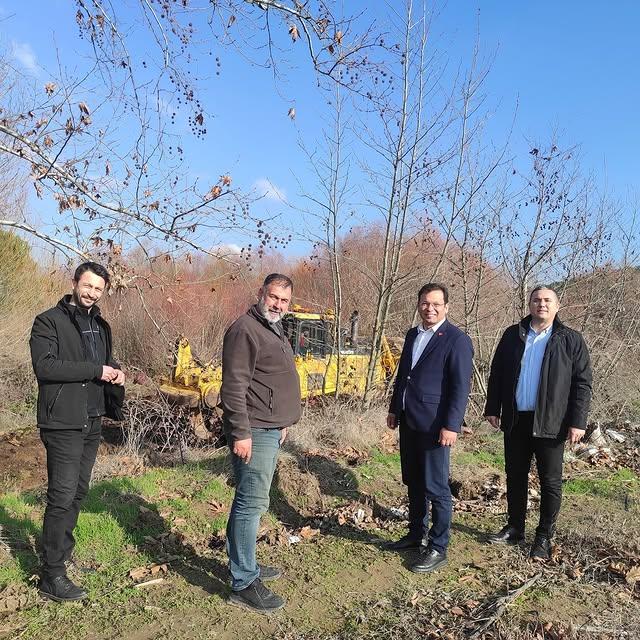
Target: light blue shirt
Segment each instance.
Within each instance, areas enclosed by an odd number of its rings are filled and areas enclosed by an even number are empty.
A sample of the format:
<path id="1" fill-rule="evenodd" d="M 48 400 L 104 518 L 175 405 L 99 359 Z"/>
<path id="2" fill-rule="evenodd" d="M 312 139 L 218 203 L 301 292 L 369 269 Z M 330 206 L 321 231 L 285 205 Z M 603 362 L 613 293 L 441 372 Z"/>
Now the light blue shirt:
<path id="1" fill-rule="evenodd" d="M 417 363 L 431 339 L 440 328 L 444 322 L 446 318 L 428 329 L 425 329 L 422 323 L 417 327 L 418 332 L 413 344 L 412 353 L 412 359 L 411 370 L 415 367 Z M 405 404 L 406 388 L 403 394 L 403 408 Z"/>
<path id="2" fill-rule="evenodd" d="M 516 403 L 518 411 L 535 411 L 542 364 L 546 347 L 552 333 L 553 324 L 546 329 L 537 334 L 531 327 L 527 334 L 524 353 L 522 357 L 520 373 L 516 390 Z"/>

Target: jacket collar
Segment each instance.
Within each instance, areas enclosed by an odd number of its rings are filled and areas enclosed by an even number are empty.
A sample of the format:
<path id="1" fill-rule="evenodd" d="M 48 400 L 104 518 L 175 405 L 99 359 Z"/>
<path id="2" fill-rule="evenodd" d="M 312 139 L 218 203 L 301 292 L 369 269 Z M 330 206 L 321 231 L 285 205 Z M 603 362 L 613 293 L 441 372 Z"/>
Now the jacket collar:
<path id="1" fill-rule="evenodd" d="M 58 302 L 57 307 L 64 311 L 72 319 L 78 311 L 78 307 L 70 303 L 72 298 L 71 294 L 67 294 Z M 99 308 L 97 305 L 93 305 L 90 310 L 89 314 L 92 318 L 101 317 L 101 313 Z"/>
<path id="2" fill-rule="evenodd" d="M 531 315 L 529 314 L 522 319 L 519 324 L 519 334 L 521 338 L 526 341 L 526 338 L 531 325 Z M 557 314 L 552 325 L 553 329 L 552 336 L 563 332 L 566 328 L 559 318 Z"/>

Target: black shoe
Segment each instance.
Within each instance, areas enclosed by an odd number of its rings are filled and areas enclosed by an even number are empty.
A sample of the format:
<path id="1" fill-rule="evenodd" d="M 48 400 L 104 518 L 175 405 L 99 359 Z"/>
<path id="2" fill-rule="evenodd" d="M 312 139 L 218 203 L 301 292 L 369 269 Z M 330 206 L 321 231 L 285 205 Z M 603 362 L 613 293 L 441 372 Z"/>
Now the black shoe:
<path id="1" fill-rule="evenodd" d="M 406 534 L 398 540 L 394 542 L 390 542 L 384 545 L 384 549 L 392 551 L 397 551 L 413 549 L 419 549 L 423 543 L 422 537 L 418 539 L 410 534 Z"/>
<path id="2" fill-rule="evenodd" d="M 262 582 L 276 580 L 282 576 L 282 572 L 279 568 L 262 565 L 259 564 L 258 567 L 260 572 L 259 577 Z"/>
<path id="3" fill-rule="evenodd" d="M 548 560 L 551 556 L 551 543 L 549 538 L 540 535 L 536 535 L 530 551 L 530 558 L 538 560 Z"/>
<path id="4" fill-rule="evenodd" d="M 417 573 L 428 573 L 442 566 L 447 563 L 447 558 L 446 553 L 438 551 L 434 549 L 426 549 L 428 550 L 421 554 L 419 560 L 409 567 L 411 571 Z"/>
<path id="5" fill-rule="evenodd" d="M 229 603 L 264 614 L 268 614 L 284 607 L 285 603 L 284 599 L 264 586 L 258 577 L 253 583 L 244 589 L 239 591 L 233 591 L 229 598 Z"/>
<path id="6" fill-rule="evenodd" d="M 505 525 L 498 533 L 490 535 L 487 541 L 491 544 L 518 544 L 524 540 L 524 535 L 522 531 L 509 525 Z"/>
<path id="7" fill-rule="evenodd" d="M 73 583 L 66 575 L 50 578 L 42 578 L 39 585 L 39 592 L 44 596 L 57 602 L 76 601 L 87 598 L 87 592 Z"/>

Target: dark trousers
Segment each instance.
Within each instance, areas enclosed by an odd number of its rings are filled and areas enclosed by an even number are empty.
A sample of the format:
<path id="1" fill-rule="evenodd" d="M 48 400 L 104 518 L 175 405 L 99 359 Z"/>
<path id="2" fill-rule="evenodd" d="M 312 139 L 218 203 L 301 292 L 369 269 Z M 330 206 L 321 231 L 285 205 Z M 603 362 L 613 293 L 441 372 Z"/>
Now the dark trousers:
<path id="1" fill-rule="evenodd" d="M 449 479 L 450 448 L 438 445 L 436 435 L 423 433 L 411 429 L 401 416 L 400 423 L 400 447 L 402 479 L 408 489 L 409 507 L 409 535 L 416 539 L 423 539 L 429 523 L 429 505 L 431 509 L 431 526 L 428 532 L 428 546 L 440 552 L 446 552 L 449 541 L 452 516 L 452 502 Z"/>
<path id="2" fill-rule="evenodd" d="M 47 504 L 44 516 L 42 540 L 42 577 L 52 578 L 66 574 L 65 561 L 69 559 L 75 545 L 73 530 L 76 526 L 81 505 L 87 494 L 101 436 L 101 417 L 89 419 L 87 427 L 80 429 L 41 429 L 40 436 L 47 452 L 47 471 L 48 475 Z"/>
<path id="3" fill-rule="evenodd" d="M 540 518 L 536 533 L 550 539 L 554 532 L 556 520 L 560 510 L 562 491 L 562 468 L 565 440 L 532 437 L 533 419 L 533 412 L 519 412 L 517 421 L 510 433 L 504 435 L 505 462 L 507 481 L 508 524 L 524 532 L 528 497 L 528 475 L 534 454 L 541 488 Z"/>

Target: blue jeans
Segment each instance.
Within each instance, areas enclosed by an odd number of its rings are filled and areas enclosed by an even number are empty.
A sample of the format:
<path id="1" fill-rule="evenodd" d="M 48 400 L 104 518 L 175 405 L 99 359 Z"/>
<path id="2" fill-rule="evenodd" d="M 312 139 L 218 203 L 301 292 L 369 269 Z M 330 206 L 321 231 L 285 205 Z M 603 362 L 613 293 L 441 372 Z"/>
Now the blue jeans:
<path id="1" fill-rule="evenodd" d="M 256 557 L 256 541 L 261 516 L 266 512 L 269 506 L 269 494 L 279 452 L 281 431 L 277 429 L 253 429 L 252 431 L 252 452 L 250 461 L 247 465 L 237 456 L 231 453 L 236 485 L 235 494 L 227 526 L 227 538 L 226 545 L 232 582 L 232 590 L 237 591 L 246 588 L 260 575 Z"/>
<path id="2" fill-rule="evenodd" d="M 431 525 L 428 531 L 428 547 L 445 554 L 449 543 L 452 515 L 452 500 L 449 482 L 450 448 L 438 444 L 436 434 L 418 432 L 410 428 L 401 417 L 400 424 L 400 447 L 402 479 L 408 489 L 409 507 L 409 535 L 415 539 L 422 539 L 429 524 L 429 505 L 431 509 Z"/>

